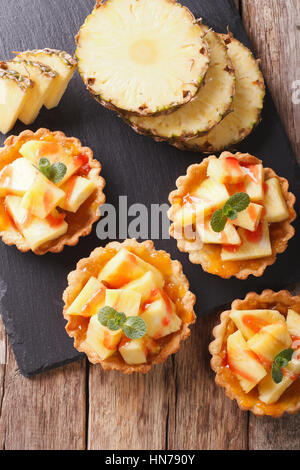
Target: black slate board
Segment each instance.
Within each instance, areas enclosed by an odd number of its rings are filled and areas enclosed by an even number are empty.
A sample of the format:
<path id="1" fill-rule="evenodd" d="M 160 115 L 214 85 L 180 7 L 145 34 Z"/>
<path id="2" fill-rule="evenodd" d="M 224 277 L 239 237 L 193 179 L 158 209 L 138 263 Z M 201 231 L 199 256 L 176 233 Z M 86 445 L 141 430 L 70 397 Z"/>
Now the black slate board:
<path id="1" fill-rule="evenodd" d="M 84 144 L 91 146 L 103 165 L 103 174 L 107 182 L 106 193 L 107 201 L 117 206 L 119 195 L 128 195 L 128 205 L 140 201 L 148 206 L 167 202 L 168 193 L 175 188 L 175 181 L 178 176 L 184 174 L 188 165 L 201 160 L 201 154 L 180 151 L 166 144 L 159 144 L 146 137 L 138 136 L 114 114 L 98 105 L 86 91 L 77 73 L 59 107 L 50 111 L 43 109 L 38 119 L 30 129 L 35 130 L 41 127 L 64 131 L 67 135 L 79 137 Z M 94 229 L 90 236 L 82 239 L 76 248 L 65 248 L 61 255 L 49 254 L 39 257 L 31 253 L 22 254 L 14 247 L 8 247 L 0 242 L 0 295 L 2 299 L 1 312 L 21 373 L 27 376 L 73 361 L 81 356 L 72 346 L 72 340 L 65 334 L 61 297 L 67 283 L 67 274 L 73 269 L 80 258 L 88 256 L 91 250 L 100 244 Z M 74 36 L 93 7 L 94 0 L 23 0 L 19 2 L 12 0 L 1 0 L 0 25 L 0 59 L 10 59 L 12 50 L 51 47 L 73 52 L 75 48 Z M 289 243 L 288 250 L 278 258 L 276 264 L 268 269 L 261 279 L 252 278 L 246 281 L 226 280 L 204 273 L 200 267 L 189 263 L 187 255 L 179 254 L 174 240 L 156 241 L 156 246 L 170 252 L 183 263 L 185 272 L 198 299 L 196 312 L 200 315 L 205 315 L 236 298 L 242 297 L 250 290 L 260 291 L 265 288 L 279 289 L 300 279 L 299 252 L 299 235 Z M 300 199 L 300 171 L 269 94 L 266 99 L 262 123 L 248 140 L 237 147 L 263 159 L 265 165 L 270 166 L 280 175 L 289 178 L 291 189 Z M 232 0 L 184 0 L 197 17 L 203 17 L 204 21 L 218 32 L 225 32 L 228 24 L 238 39 L 249 46 L 239 15 Z M 18 123 L 12 133 L 17 134 L 25 128 Z M 295 223 L 296 229 L 300 235 L 299 221 Z"/>

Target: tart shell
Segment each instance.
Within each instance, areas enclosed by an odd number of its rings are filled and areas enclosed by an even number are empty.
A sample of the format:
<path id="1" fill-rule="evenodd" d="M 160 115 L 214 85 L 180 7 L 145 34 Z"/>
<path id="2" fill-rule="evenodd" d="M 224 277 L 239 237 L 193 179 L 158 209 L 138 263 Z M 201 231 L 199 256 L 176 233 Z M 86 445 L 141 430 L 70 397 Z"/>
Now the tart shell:
<path id="1" fill-rule="evenodd" d="M 19 150 L 25 142 L 32 140 L 45 140 L 48 136 L 53 136 L 57 142 L 75 149 L 78 154 L 83 153 L 88 156 L 89 160 L 90 171 L 86 178 L 94 182 L 97 188 L 90 196 L 80 207 L 76 213 L 59 211 L 67 214 L 65 219 L 68 224 L 68 229 L 65 234 L 38 247 L 34 252 L 36 255 L 43 255 L 48 252 L 57 253 L 61 252 L 65 245 L 74 246 L 78 243 L 80 237 L 89 235 L 92 229 L 92 225 L 100 218 L 100 212 L 99 208 L 105 201 L 105 196 L 103 192 L 105 185 L 105 181 L 100 175 L 101 169 L 101 165 L 97 160 L 93 159 L 93 151 L 88 147 L 82 147 L 81 142 L 76 138 L 70 137 L 66 137 L 64 133 L 59 131 L 52 131 L 42 128 L 34 132 L 27 130 L 23 131 L 19 136 L 10 136 L 5 140 L 4 147 L 0 149 L 0 170 L 6 165 L 21 157 Z M 3 242 L 8 245 L 15 245 L 22 252 L 26 252 L 30 251 L 30 246 L 18 230 L 12 224 L 8 228 L 0 233 Z M 3 197 L 0 203 L 3 207 Z"/>
<path id="2" fill-rule="evenodd" d="M 70 337 L 74 338 L 74 345 L 77 350 L 86 354 L 92 364 L 100 363 L 104 370 L 118 370 L 126 374 L 136 372 L 144 374 L 150 371 L 153 365 L 164 362 L 168 356 L 175 353 L 179 350 L 181 342 L 187 339 L 190 335 L 189 325 L 195 322 L 196 318 L 194 310 L 195 295 L 189 291 L 189 283 L 183 272 L 181 263 L 175 260 L 171 260 L 170 255 L 164 251 L 155 250 L 153 242 L 149 240 L 139 244 L 135 239 L 127 239 L 123 243 L 113 242 L 103 247 L 98 247 L 86 258 L 79 261 L 75 270 L 68 275 L 68 286 L 63 294 L 64 306 L 63 315 L 67 321 L 66 330 Z M 150 357 L 149 363 L 138 365 L 127 365 L 118 352 L 104 361 L 100 359 L 98 355 L 87 346 L 84 341 L 89 319 L 83 317 L 68 315 L 66 311 L 92 275 L 97 277 L 101 269 L 121 248 L 125 248 L 154 266 L 163 273 L 166 283 L 167 293 L 176 305 L 176 313 L 182 318 L 182 329 L 157 341 L 161 348 L 159 353 Z"/>
<path id="3" fill-rule="evenodd" d="M 212 356 L 211 362 L 211 366 L 216 374 L 215 381 L 218 386 L 225 388 L 226 395 L 232 400 L 236 400 L 240 409 L 246 411 L 248 410 L 258 416 L 262 416 L 267 415 L 275 418 L 279 418 L 285 413 L 293 414 L 300 410 L 300 381 L 299 379 L 291 385 L 275 404 L 268 405 L 262 402 L 258 399 L 257 392 L 252 391 L 247 395 L 242 389 L 237 379 L 231 371 L 223 365 L 227 337 L 237 329 L 230 318 L 230 311 L 224 311 L 220 317 L 221 322 L 213 330 L 214 341 L 210 343 L 209 350 Z M 286 316 L 288 308 L 292 308 L 300 314 L 300 296 L 293 296 L 286 290 L 275 292 L 271 290 L 265 290 L 260 294 L 251 291 L 243 300 L 237 299 L 232 303 L 231 308 L 237 310 L 276 309 L 282 314 Z"/>
<path id="4" fill-rule="evenodd" d="M 251 275 L 258 277 L 262 276 L 267 267 L 275 263 L 277 254 L 282 253 L 286 250 L 288 242 L 295 235 L 295 229 L 291 224 L 296 218 L 296 213 L 294 207 L 296 200 L 295 196 L 289 191 L 289 184 L 286 178 L 279 177 L 271 168 L 264 168 L 265 180 L 276 177 L 280 183 L 281 189 L 289 211 L 289 218 L 282 222 L 270 224 L 270 234 L 272 249 L 272 255 L 267 257 L 254 260 L 222 262 L 219 254 L 220 263 L 222 266 L 218 273 L 212 272 L 211 265 L 211 253 L 216 254 L 222 248 L 204 244 L 201 249 L 193 251 L 190 250 L 188 241 L 176 233 L 174 222 L 170 227 L 170 235 L 177 240 L 178 249 L 182 252 L 189 253 L 189 258 L 192 264 L 201 264 L 204 271 L 209 273 L 218 275 L 223 278 L 228 279 L 234 276 L 239 279 L 244 280 Z M 206 177 L 207 168 L 210 160 L 215 158 L 215 156 L 206 157 L 200 164 L 194 164 L 188 167 L 186 175 L 178 178 L 176 182 L 177 190 L 170 193 L 169 198 L 171 206 L 168 212 L 168 216 L 173 223 L 176 213 L 179 209 L 177 201 L 185 196 L 190 192 L 192 188 L 200 184 Z M 258 164 L 263 162 L 250 154 L 223 152 L 220 157 L 232 156 L 240 162 L 251 164 Z"/>

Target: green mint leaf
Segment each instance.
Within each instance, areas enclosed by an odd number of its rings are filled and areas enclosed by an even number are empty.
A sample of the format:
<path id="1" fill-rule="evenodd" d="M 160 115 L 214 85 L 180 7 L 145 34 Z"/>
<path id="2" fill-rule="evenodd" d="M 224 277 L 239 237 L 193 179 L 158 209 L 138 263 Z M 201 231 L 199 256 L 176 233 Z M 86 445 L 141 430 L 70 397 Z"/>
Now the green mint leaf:
<path id="1" fill-rule="evenodd" d="M 231 208 L 228 212 L 227 217 L 231 220 L 236 220 L 238 216 L 238 212 L 236 210 L 232 209 Z"/>
<path id="2" fill-rule="evenodd" d="M 115 315 L 118 313 L 114 308 L 107 306 L 100 308 L 98 312 L 98 320 L 103 326 L 107 326 L 109 320 L 114 319 Z"/>
<path id="3" fill-rule="evenodd" d="M 220 210 L 215 211 L 212 217 L 210 224 L 211 224 L 211 228 L 216 232 L 220 232 L 224 230 L 226 223 L 227 218 L 226 217 L 224 214 L 222 209 L 218 209 Z"/>
<path id="4" fill-rule="evenodd" d="M 273 363 L 272 367 L 272 371 L 271 372 L 273 381 L 277 384 L 281 383 L 281 382 L 283 379 L 283 373 L 280 367 L 275 364 L 277 363 Z"/>
<path id="5" fill-rule="evenodd" d="M 128 317 L 122 327 L 122 330 L 126 336 L 130 339 L 138 339 L 143 337 L 146 333 L 146 325 L 145 321 L 141 318 L 137 316 L 131 316 L 133 317 Z"/>
<path id="6" fill-rule="evenodd" d="M 48 179 L 51 179 L 51 165 L 50 161 L 46 158 L 42 158 L 39 160 L 38 167 L 38 168 L 42 174 L 43 173 Z"/>
<path id="7" fill-rule="evenodd" d="M 278 354 L 277 355 L 274 360 L 275 364 L 280 367 L 286 367 L 291 360 L 294 352 L 295 351 L 291 348 L 289 348 L 282 351 Z"/>
<path id="8" fill-rule="evenodd" d="M 226 203 L 223 209 L 225 213 L 228 209 L 231 209 L 237 212 L 240 212 L 244 210 L 249 206 L 250 202 L 250 198 L 248 194 L 243 192 L 239 192 L 241 193 L 237 193 L 230 197 L 230 198 Z"/>
<path id="9" fill-rule="evenodd" d="M 123 313 L 116 312 L 114 316 L 114 318 L 109 318 L 107 322 L 107 327 L 111 330 L 115 331 L 120 329 L 125 322 L 126 320 L 126 315 Z"/>
<path id="10" fill-rule="evenodd" d="M 59 183 L 64 177 L 67 171 L 67 168 L 65 164 L 61 162 L 55 162 L 51 167 L 51 179 L 55 185 L 56 184 Z"/>

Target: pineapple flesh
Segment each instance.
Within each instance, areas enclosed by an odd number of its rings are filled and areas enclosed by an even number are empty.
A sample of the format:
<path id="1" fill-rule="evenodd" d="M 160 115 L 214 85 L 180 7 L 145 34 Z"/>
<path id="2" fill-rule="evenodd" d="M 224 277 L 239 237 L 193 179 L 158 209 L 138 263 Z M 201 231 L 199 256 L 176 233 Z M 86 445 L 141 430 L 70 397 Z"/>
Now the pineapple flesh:
<path id="1" fill-rule="evenodd" d="M 208 215 L 213 211 L 224 205 L 230 197 L 225 185 L 220 183 L 216 181 L 211 178 L 206 178 L 201 184 L 193 193 L 192 196 L 196 206 L 203 209 L 204 215 Z"/>
<path id="2" fill-rule="evenodd" d="M 287 329 L 286 323 L 277 323 L 265 326 L 257 333 L 253 337 L 249 339 L 247 343 L 249 348 L 256 354 L 263 364 L 270 366 L 277 354 L 279 354 L 281 351 L 290 347 L 292 343 L 292 341 Z"/>
<path id="3" fill-rule="evenodd" d="M 210 222 L 206 222 L 203 224 L 197 225 L 197 231 L 203 243 L 208 244 L 236 245 L 240 245 L 241 241 L 240 237 L 237 231 L 233 225 L 228 221 L 225 226 L 224 230 L 220 232 L 216 232 L 211 228 Z"/>
<path id="4" fill-rule="evenodd" d="M 283 369 L 283 379 L 278 385 L 273 381 L 271 373 L 270 373 L 262 380 L 258 386 L 259 395 L 259 399 L 263 402 L 267 404 L 272 404 L 277 402 L 285 391 L 299 378 L 300 370 L 300 360 L 291 360 L 287 367 Z"/>
<path id="5" fill-rule="evenodd" d="M 294 309 L 290 309 L 288 310 L 287 321 L 287 327 L 290 335 L 297 339 L 300 339 L 300 314 L 293 310 Z"/>
<path id="6" fill-rule="evenodd" d="M 115 309 L 116 311 L 124 313 L 127 316 L 138 316 L 141 300 L 141 294 L 132 290 L 128 289 L 106 289 L 105 305 L 109 306 Z"/>
<path id="7" fill-rule="evenodd" d="M 68 309 L 67 314 L 70 315 L 77 315 L 86 317 L 90 317 L 97 314 L 98 310 L 105 305 L 106 288 L 97 278 L 91 277 L 75 299 L 74 300 Z"/>
<path id="8" fill-rule="evenodd" d="M 195 137 L 203 133 L 207 132 L 220 122 L 227 113 L 231 106 L 235 90 L 235 76 L 231 61 L 228 56 L 227 49 L 222 40 L 214 31 L 210 30 L 204 26 L 200 26 L 206 32 L 206 39 L 211 52 L 211 60 L 209 68 L 207 72 L 204 85 L 199 90 L 194 100 L 170 114 L 154 117 L 145 117 L 131 116 L 127 115 L 126 119 L 133 128 L 139 132 L 156 136 L 165 139 L 177 139 L 189 137 Z"/>
<path id="9" fill-rule="evenodd" d="M 104 3 L 98 3 L 81 28 L 77 37 L 77 45 L 76 56 L 78 60 L 78 69 L 90 93 L 104 105 L 113 109 L 145 116 L 169 111 L 191 100 L 196 94 L 208 68 L 209 62 L 209 54 L 207 44 L 203 37 L 203 31 L 188 9 L 173 1 L 165 0 L 110 0 Z"/>
<path id="10" fill-rule="evenodd" d="M 276 178 L 271 178 L 265 182 L 266 187 L 266 191 L 265 195 L 264 204 L 266 211 L 266 219 L 269 223 L 273 223 L 280 222 L 285 220 L 289 218 L 289 213 L 287 205 L 284 196 L 283 196 L 279 180 Z"/>
<path id="11" fill-rule="evenodd" d="M 250 134 L 257 123 L 259 122 L 265 94 L 265 89 L 264 80 L 258 64 L 250 50 L 238 41 L 230 36 L 223 36 L 226 45 L 228 49 L 228 53 L 234 67 L 236 76 L 236 92 L 233 101 L 232 107 L 233 111 L 229 114 L 216 126 L 206 135 L 188 141 L 183 144 L 185 148 L 206 153 L 211 153 L 220 151 L 226 148 L 229 148 L 241 141 Z"/>
<path id="12" fill-rule="evenodd" d="M 0 197 L 4 197 L 8 195 L 24 196 L 25 192 L 30 189 L 35 179 L 39 172 L 27 159 L 23 158 L 18 158 L 4 168 L 0 173 Z"/>
<path id="13" fill-rule="evenodd" d="M 88 347 L 99 356 L 102 361 L 108 358 L 117 351 L 118 344 L 121 340 L 122 336 L 122 331 L 121 329 L 114 331 L 111 330 L 101 324 L 98 319 L 98 315 L 97 314 L 91 317 L 88 328 L 85 342 Z"/>
<path id="14" fill-rule="evenodd" d="M 285 317 L 275 310 L 260 309 L 262 310 L 231 310 L 230 317 L 242 334 L 245 339 L 249 340 L 265 326 L 277 323 L 285 323 Z"/>

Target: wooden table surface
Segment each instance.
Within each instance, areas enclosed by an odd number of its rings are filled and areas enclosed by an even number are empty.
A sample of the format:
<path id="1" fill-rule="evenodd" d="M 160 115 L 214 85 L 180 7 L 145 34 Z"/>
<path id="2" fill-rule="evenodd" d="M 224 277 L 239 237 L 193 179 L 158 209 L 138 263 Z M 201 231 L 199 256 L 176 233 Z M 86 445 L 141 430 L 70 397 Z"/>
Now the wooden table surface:
<path id="1" fill-rule="evenodd" d="M 208 345 L 211 340 L 211 330 L 218 321 L 218 314 L 198 320 L 192 331 L 191 338 L 182 346 L 180 351 L 161 366 L 157 366 L 146 376 L 135 375 L 127 377 L 115 372 L 103 372 L 101 367 L 88 365 L 85 360 L 35 377 L 29 380 L 20 375 L 2 323 L 0 325 L 0 449 L 212 449 L 299 449 L 300 414 L 276 420 L 255 417 L 251 414 L 239 410 L 235 403 L 226 398 L 223 391 L 215 386 L 214 377 L 209 365 Z M 254 46 L 257 56 L 261 58 L 263 71 L 297 156 L 300 163 L 300 104 L 292 104 L 293 83 L 300 79 L 300 0 L 235 0 Z"/>

